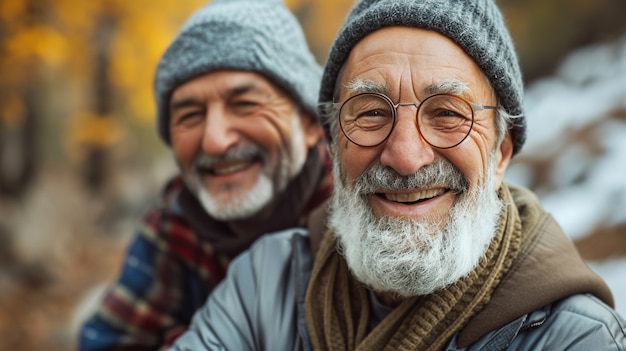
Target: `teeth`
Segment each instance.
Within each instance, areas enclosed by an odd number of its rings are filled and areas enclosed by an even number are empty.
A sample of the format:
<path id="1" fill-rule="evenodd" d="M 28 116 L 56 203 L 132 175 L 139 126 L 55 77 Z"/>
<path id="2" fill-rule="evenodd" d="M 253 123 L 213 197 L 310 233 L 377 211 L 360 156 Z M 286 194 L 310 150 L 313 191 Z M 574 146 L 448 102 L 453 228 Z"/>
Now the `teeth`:
<path id="1" fill-rule="evenodd" d="M 386 199 L 391 201 L 403 203 L 411 202 L 415 202 L 420 200 L 427 199 L 443 194 L 446 191 L 443 189 L 435 189 L 433 190 L 427 190 L 415 193 L 385 193 L 384 195 Z"/>
<path id="2" fill-rule="evenodd" d="M 248 161 L 244 162 L 241 162 L 224 166 L 220 167 L 213 168 L 212 170 L 215 175 L 223 175 L 232 173 L 240 171 L 244 169 L 249 166 L 252 162 Z"/>

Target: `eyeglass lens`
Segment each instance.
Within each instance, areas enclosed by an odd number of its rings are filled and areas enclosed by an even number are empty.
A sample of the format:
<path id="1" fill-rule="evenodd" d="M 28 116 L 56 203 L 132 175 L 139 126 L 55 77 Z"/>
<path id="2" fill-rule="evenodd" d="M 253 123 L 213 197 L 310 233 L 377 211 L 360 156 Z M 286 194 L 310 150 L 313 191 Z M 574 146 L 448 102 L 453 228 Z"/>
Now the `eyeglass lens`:
<path id="1" fill-rule="evenodd" d="M 457 96 L 441 94 L 443 95 L 434 95 L 424 100 L 418 108 L 417 115 L 417 121 L 421 135 L 432 146 L 440 148 L 450 148 L 457 145 L 465 139 L 471 130 L 473 122 L 473 111 L 469 103 Z M 394 106 L 391 101 L 379 94 L 366 93 L 353 96 L 344 102 L 340 111 L 340 122 L 341 128 L 346 137 L 354 143 L 361 146 L 376 146 L 385 141 L 391 133 L 395 123 L 395 113 L 398 105 Z"/>

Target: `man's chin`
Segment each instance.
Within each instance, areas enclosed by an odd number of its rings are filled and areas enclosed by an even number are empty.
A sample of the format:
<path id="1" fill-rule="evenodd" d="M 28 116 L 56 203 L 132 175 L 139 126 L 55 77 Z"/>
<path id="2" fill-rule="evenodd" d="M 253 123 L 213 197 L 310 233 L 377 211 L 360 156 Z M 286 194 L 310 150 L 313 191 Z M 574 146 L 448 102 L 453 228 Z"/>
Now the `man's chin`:
<path id="1" fill-rule="evenodd" d="M 237 196 L 235 193 L 230 196 L 213 196 L 204 191 L 200 191 L 197 197 L 205 211 L 212 217 L 218 220 L 228 221 L 233 220 L 239 220 L 254 215 L 259 209 L 252 208 L 249 206 L 245 207 L 241 204 L 245 202 L 246 196 Z"/>
<path id="2" fill-rule="evenodd" d="M 266 177 L 261 177 L 251 190 L 225 191 L 214 195 L 202 188 L 195 193 L 206 212 L 212 217 L 218 220 L 227 221 L 247 219 L 258 213 L 271 201 L 273 194 L 273 187 L 271 181 Z"/>

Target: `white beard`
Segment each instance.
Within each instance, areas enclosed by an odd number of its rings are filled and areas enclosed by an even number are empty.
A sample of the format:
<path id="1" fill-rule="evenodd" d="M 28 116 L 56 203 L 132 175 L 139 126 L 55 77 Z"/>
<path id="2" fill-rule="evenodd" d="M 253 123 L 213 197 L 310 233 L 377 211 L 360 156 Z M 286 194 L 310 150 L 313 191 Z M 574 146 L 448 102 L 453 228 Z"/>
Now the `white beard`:
<path id="1" fill-rule="evenodd" d="M 471 194 L 467 189 L 467 180 L 448 160 L 441 160 L 423 168 L 411 177 L 401 177 L 391 169 L 376 165 L 368 170 L 355 182 L 354 190 L 347 189 L 341 176 L 339 161 L 334 161 L 335 188 L 332 199 L 329 222 L 338 239 L 339 251 L 345 258 L 348 266 L 356 278 L 377 292 L 391 292 L 403 297 L 429 294 L 446 287 L 469 274 L 476 266 L 485 253 L 494 235 L 502 204 L 496 193 L 494 182 L 496 157 L 491 155 L 486 178 Z M 445 223 L 426 218 L 411 219 L 386 216 L 378 219 L 374 215 L 367 201 L 367 194 L 382 186 L 392 189 L 410 186 L 433 184 L 436 180 L 459 192 L 457 201 L 453 206 Z"/>
<path id="2" fill-rule="evenodd" d="M 197 194 L 198 199 L 207 213 L 217 220 L 226 221 L 246 218 L 251 216 L 258 212 L 270 202 L 274 195 L 274 187 L 272 181 L 265 173 L 261 173 L 254 186 L 251 190 L 239 196 L 232 196 L 228 202 L 224 201 L 220 202 L 210 195 L 203 186 L 198 187 Z"/>

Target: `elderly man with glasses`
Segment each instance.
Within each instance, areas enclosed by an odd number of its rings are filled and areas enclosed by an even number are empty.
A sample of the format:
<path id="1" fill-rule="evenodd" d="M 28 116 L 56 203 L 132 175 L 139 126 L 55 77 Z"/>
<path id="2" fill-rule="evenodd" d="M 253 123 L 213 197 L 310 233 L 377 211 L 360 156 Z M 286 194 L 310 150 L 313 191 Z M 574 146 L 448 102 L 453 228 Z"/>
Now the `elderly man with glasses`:
<path id="1" fill-rule="evenodd" d="M 293 229 L 266 237 L 233 263 L 228 277 L 196 315 L 192 329 L 179 340 L 174 349 L 308 350 L 626 350 L 626 322 L 611 308 L 612 296 L 605 283 L 586 266 L 567 237 L 530 191 L 502 182 L 511 158 L 521 150 L 525 137 L 521 73 L 513 45 L 500 12 L 492 0 L 360 0 L 353 7 L 333 44 L 323 76 L 320 97 L 323 125 L 332 148 L 335 185 L 322 240 L 318 243 L 316 230 Z"/>

